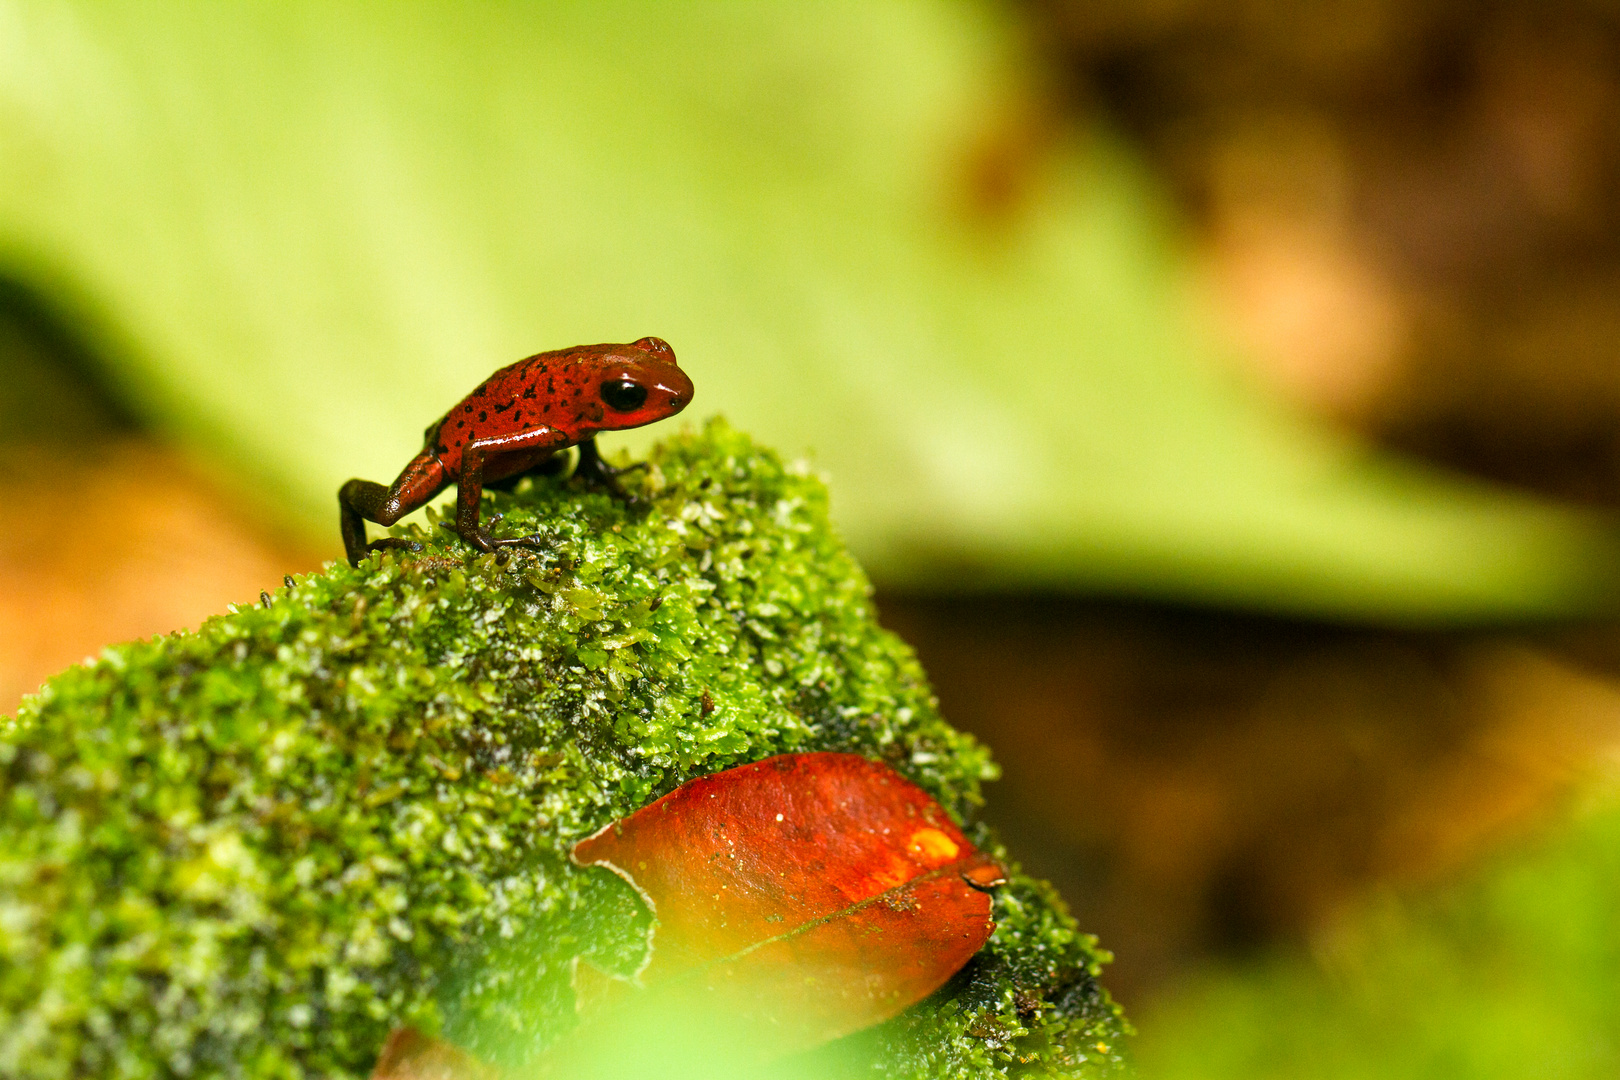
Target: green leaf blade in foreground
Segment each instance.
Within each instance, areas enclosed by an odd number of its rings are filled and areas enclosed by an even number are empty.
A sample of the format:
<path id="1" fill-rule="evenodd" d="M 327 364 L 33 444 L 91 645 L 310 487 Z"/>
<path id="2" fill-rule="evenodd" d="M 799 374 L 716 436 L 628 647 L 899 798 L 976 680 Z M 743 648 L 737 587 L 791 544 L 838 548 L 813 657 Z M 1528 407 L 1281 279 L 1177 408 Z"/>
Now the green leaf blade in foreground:
<path id="1" fill-rule="evenodd" d="M 514 534 L 538 533 L 542 549 L 499 566 L 438 527 L 420 533 L 426 552 L 335 567 L 188 633 L 110 648 L 97 663 L 58 675 L 4 727 L 0 763 L 0 1073 L 10 1076 L 364 1076 L 396 1023 L 438 1032 L 489 1062 L 528 1062 L 576 1022 L 570 972 L 577 956 L 603 972 L 632 972 L 643 961 L 648 916 L 627 884 L 568 862 L 571 844 L 695 775 L 787 751 L 840 750 L 890 762 L 962 820 L 995 770 L 984 748 L 944 724 L 910 650 L 876 625 L 864 578 L 827 526 L 822 485 L 721 425 L 655 452 L 645 514 L 550 481 L 493 502 Z M 996 898 L 997 931 L 986 950 L 942 993 L 860 1038 L 888 1076 L 1011 1076 L 1051 1068 L 1091 1077 L 1116 1067 L 1122 1021 L 1095 981 L 1102 956 L 1041 884 L 1017 874 Z M 967 835 L 992 858 L 1005 853 L 976 826 Z"/>

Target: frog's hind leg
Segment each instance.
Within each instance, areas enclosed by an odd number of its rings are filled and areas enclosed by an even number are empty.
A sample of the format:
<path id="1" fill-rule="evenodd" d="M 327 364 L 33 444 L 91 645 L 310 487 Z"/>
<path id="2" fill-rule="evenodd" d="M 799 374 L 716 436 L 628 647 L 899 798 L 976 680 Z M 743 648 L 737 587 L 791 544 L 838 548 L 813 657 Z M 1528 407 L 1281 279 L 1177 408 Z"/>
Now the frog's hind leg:
<path id="1" fill-rule="evenodd" d="M 417 548 L 409 541 L 389 537 L 367 544 L 365 522 L 369 520 L 386 527 L 428 502 L 449 483 L 449 477 L 436 457 L 425 450 L 410 462 L 390 487 L 362 479 L 350 479 L 339 491 L 341 532 L 349 562 L 357 566 L 368 550 L 404 547 Z"/>

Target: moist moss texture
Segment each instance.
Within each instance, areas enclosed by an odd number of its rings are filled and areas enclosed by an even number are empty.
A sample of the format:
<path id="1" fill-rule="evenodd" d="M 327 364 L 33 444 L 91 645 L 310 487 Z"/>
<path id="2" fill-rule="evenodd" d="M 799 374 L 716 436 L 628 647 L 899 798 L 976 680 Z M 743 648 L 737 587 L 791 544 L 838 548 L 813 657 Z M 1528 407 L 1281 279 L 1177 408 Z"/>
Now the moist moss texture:
<path id="1" fill-rule="evenodd" d="M 886 761 L 936 796 L 989 852 L 1007 854 L 974 816 L 994 767 L 985 748 L 944 722 L 912 652 L 876 622 L 866 579 L 829 528 L 823 484 L 718 422 L 658 447 L 645 470 L 627 475 L 635 506 L 560 480 L 534 479 L 484 502 L 498 535 L 536 538 L 504 560 L 474 552 L 437 523 L 394 530 L 422 548 L 370 556 L 359 569 L 335 565 L 189 632 L 110 648 L 95 663 L 60 674 L 0 727 L 0 1074 L 9 1077 L 365 1077 L 391 1027 L 413 1023 L 507 1066 L 520 1066 L 576 1023 L 571 973 L 577 956 L 608 972 L 636 969 L 650 918 L 632 890 L 610 872 L 569 863 L 573 843 L 693 777 L 782 752 L 837 749 Z M 1017 872 L 995 898 L 998 929 L 982 953 L 933 998 L 853 1040 L 880 1077 L 1093 1076 L 1118 1072 L 1124 1020 L 1096 980 L 1103 955 L 1048 887 Z"/>

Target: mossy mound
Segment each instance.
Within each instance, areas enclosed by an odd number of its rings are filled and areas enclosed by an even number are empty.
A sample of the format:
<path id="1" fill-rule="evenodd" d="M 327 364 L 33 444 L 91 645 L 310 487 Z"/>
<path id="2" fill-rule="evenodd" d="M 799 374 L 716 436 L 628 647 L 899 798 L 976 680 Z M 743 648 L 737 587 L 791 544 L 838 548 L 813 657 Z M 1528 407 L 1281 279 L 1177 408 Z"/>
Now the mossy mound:
<path id="1" fill-rule="evenodd" d="M 540 538 L 503 564 L 472 552 L 444 528 L 402 529 L 425 549 L 331 568 L 188 633 L 111 648 L 93 665 L 60 674 L 4 725 L 0 748 L 0 1074 L 19 1077 L 216 1075 L 282 1077 L 366 1075 L 390 1027 L 411 1022 L 514 1065 L 575 1022 L 569 965 L 577 954 L 610 971 L 636 967 L 648 916 L 618 877 L 568 863 L 572 843 L 694 776 L 789 750 L 847 750 L 887 761 L 939 798 L 987 850 L 1005 854 L 971 815 L 994 768 L 985 749 L 943 722 L 911 651 L 876 624 L 866 580 L 828 528 L 823 485 L 720 423 L 664 444 L 631 480 L 645 501 L 634 509 L 569 483 L 535 479 L 485 505 L 505 515 L 496 531 Z M 989 946 L 937 996 L 859 1038 L 886 1076 L 1100 1075 L 1117 1069 L 1123 1020 L 1095 980 L 1102 955 L 1043 884 L 1019 875 L 996 897 L 998 928 Z"/>

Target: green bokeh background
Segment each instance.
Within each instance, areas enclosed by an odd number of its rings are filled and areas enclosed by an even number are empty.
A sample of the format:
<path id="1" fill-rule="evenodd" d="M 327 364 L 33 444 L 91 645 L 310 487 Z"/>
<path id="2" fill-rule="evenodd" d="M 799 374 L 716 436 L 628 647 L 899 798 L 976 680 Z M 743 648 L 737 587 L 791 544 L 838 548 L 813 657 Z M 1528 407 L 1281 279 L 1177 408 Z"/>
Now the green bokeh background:
<path id="1" fill-rule="evenodd" d="M 330 542 L 333 490 L 350 475 L 389 480 L 417 448 L 420 430 L 494 367 L 542 348 L 655 333 L 671 339 L 699 387 L 696 414 L 720 413 L 789 453 L 809 451 L 834 480 L 836 519 L 879 583 L 912 587 L 1105 589 L 1346 616 L 1429 621 L 1567 614 L 1611 607 L 1615 538 L 1607 523 L 1378 455 L 1296 418 L 1235 376 L 1226 345 L 1204 329 L 1165 208 L 1132 157 L 1104 132 L 1072 130 L 1030 161 L 1022 197 L 997 214 L 971 210 L 963 162 L 1016 110 L 1033 75 L 1006 12 L 993 6 L 912 2 L 816 4 L 82 3 L 0 1 L 0 269 L 49 297 L 90 333 L 139 410 Z"/>
<path id="2" fill-rule="evenodd" d="M 1620 942 L 1620 786 L 1613 775 L 1589 789 L 1561 829 L 1511 846 L 1464 879 L 1437 890 L 1372 897 L 1318 940 L 1310 956 L 1283 950 L 1236 968 L 1210 971 L 1138 1016 L 1142 1075 L 1157 1080 L 1349 1080 L 1356 1077 L 1575 1080 L 1595 1080 L 1620 1074 Z"/>

